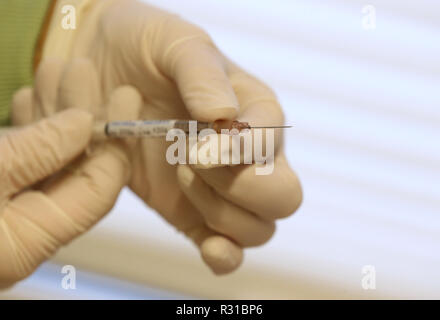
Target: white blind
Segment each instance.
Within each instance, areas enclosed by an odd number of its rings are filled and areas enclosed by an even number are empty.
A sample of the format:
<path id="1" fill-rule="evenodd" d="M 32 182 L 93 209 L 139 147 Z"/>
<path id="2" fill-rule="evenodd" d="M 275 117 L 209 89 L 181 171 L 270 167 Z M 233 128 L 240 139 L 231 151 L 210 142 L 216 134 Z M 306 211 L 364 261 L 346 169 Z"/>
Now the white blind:
<path id="1" fill-rule="evenodd" d="M 436 0 L 403 1 L 391 0 L 269 0 L 184 0 L 155 0 L 149 2 L 178 13 L 206 29 L 228 56 L 274 88 L 284 108 L 288 124 L 294 124 L 294 129 L 286 130 L 286 152 L 290 162 L 300 177 L 304 188 L 304 201 L 300 210 L 292 217 L 279 222 L 277 231 L 272 241 L 263 247 L 248 251 L 243 269 L 231 276 L 216 278 L 203 267 L 190 243 L 177 234 L 154 213 L 148 211 L 126 190 L 113 213 L 93 231 L 60 253 L 56 261 L 79 265 L 133 281 L 197 296 L 226 298 L 279 297 L 283 298 L 356 297 L 440 298 L 440 148 L 440 2 Z M 361 270 L 364 265 L 373 265 L 376 269 L 376 290 L 366 291 L 361 288 Z M 376 10 L 376 30 L 365 30 L 362 26 L 362 7 L 372 4 Z M 164 261 L 161 249 L 183 255 L 192 261 L 173 266 L 172 259 Z M 153 270 L 159 263 L 164 263 L 161 273 Z M 197 270 L 196 280 L 187 270 Z M 101 254 L 106 258 L 94 259 L 93 254 Z M 259 278 L 261 274 L 269 275 L 268 281 Z M 114 270 L 128 268 L 127 273 Z"/>

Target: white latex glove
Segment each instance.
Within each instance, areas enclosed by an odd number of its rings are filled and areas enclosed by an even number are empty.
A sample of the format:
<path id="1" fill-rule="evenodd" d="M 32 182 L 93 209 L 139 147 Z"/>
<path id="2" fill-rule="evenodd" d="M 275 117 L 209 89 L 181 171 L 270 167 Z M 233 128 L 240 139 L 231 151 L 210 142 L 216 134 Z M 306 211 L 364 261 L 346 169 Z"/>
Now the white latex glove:
<path id="1" fill-rule="evenodd" d="M 78 1 L 76 30 L 65 30 L 61 28 L 61 6 L 56 9 L 43 51 L 43 56 L 47 64 L 55 63 L 50 58 L 57 57 L 75 64 L 75 59 L 84 57 L 91 60 L 91 65 L 81 67 L 84 74 L 94 67 L 98 74 L 102 96 L 106 96 L 116 87 L 127 84 L 135 87 L 141 92 L 144 102 L 141 114 L 141 119 L 160 119 L 191 118 L 202 121 L 214 121 L 219 119 L 248 121 L 253 126 L 283 124 L 283 113 L 275 96 L 267 86 L 238 67 L 223 55 L 204 31 L 174 15 L 134 0 Z M 242 248 L 264 244 L 276 230 L 274 220 L 291 214 L 299 207 L 302 197 L 299 181 L 288 165 L 282 150 L 282 131 L 277 130 L 275 137 L 275 169 L 272 175 L 255 176 L 255 165 L 216 168 L 205 170 L 192 166 L 172 166 L 165 161 L 166 150 L 169 144 L 162 139 L 140 139 L 132 155 L 132 166 L 134 174 L 130 182 L 131 189 L 168 221 L 194 241 L 201 249 L 202 257 L 216 274 L 227 273 L 238 267 L 242 259 Z M 95 110 L 95 115 L 99 118 L 104 110 Z M 40 113 L 44 113 L 44 107 L 39 106 Z"/>
<path id="2" fill-rule="evenodd" d="M 68 110 L 0 137 L 0 286 L 8 286 L 32 273 L 40 264 L 54 254 L 58 248 L 89 229 L 105 215 L 113 206 L 121 189 L 130 179 L 130 161 L 127 150 L 128 145 L 113 141 L 98 145 L 86 154 L 83 153 L 90 142 L 93 126 L 92 106 L 96 108 L 100 102 L 95 95 L 81 95 L 82 88 L 93 88 L 93 79 L 83 78 L 80 86 L 72 76 L 72 71 L 67 71 L 62 82 L 64 87 L 52 86 L 51 78 L 37 79 L 35 89 L 26 88 L 17 92 L 13 100 L 13 122 L 17 125 L 24 125 L 39 119 L 34 112 L 37 103 L 48 108 L 58 105 L 69 106 Z M 141 97 L 133 88 L 123 87 L 115 90 L 106 104 L 107 118 L 111 120 L 128 118 L 136 120 L 141 104 Z"/>

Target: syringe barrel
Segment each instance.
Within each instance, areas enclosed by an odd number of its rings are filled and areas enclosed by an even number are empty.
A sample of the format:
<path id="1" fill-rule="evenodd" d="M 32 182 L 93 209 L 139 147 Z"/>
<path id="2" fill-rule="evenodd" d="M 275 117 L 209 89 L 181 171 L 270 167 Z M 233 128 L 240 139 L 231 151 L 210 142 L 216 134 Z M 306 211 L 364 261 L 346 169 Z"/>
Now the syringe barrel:
<path id="1" fill-rule="evenodd" d="M 166 136 L 169 130 L 174 129 L 179 129 L 188 134 L 190 131 L 190 124 L 192 121 L 192 128 L 198 132 L 203 129 L 212 127 L 211 123 L 192 120 L 139 120 L 137 121 L 120 121 L 110 122 L 106 124 L 104 129 L 106 136 L 115 138 L 136 137 L 161 137 Z"/>

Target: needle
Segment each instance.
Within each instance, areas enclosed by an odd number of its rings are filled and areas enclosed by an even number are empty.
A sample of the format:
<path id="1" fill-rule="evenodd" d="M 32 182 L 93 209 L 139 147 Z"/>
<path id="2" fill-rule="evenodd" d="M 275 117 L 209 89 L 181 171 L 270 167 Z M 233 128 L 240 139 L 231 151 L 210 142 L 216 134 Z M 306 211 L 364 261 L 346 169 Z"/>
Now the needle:
<path id="1" fill-rule="evenodd" d="M 276 128 L 292 128 L 293 126 L 286 125 L 284 126 L 252 126 L 249 128 L 254 129 L 261 129 Z"/>

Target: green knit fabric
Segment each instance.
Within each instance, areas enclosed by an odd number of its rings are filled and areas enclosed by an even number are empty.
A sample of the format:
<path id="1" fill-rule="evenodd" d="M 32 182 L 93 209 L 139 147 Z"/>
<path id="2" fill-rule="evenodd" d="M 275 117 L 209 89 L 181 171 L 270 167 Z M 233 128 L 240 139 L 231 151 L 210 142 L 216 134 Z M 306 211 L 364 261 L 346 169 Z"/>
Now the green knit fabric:
<path id="1" fill-rule="evenodd" d="M 32 66 L 35 47 L 43 20 L 50 2 L 50 0 L 0 0 L 0 126 L 9 124 L 11 99 L 15 91 L 23 86 L 32 84 Z"/>

